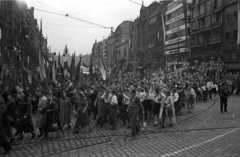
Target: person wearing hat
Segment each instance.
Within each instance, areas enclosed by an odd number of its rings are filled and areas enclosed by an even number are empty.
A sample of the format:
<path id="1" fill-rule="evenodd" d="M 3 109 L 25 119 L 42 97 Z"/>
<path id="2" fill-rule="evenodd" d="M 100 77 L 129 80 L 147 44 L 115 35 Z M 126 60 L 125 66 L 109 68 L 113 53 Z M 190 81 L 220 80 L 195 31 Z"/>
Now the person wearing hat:
<path id="1" fill-rule="evenodd" d="M 132 89 L 131 92 L 131 94 L 129 106 L 127 110 L 129 111 L 129 115 L 130 119 L 132 132 L 131 133 L 131 134 L 134 139 L 137 132 L 137 135 L 140 130 L 139 124 L 137 123 L 138 117 L 138 113 L 140 108 L 143 114 L 145 113 L 145 112 L 141 101 L 139 97 L 139 95 L 138 97 L 135 89 Z"/>

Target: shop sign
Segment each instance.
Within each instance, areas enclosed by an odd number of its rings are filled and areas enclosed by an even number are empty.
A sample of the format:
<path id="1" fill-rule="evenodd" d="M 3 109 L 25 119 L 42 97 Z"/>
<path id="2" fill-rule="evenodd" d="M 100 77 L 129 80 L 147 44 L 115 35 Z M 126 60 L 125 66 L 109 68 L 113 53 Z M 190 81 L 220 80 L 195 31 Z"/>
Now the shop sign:
<path id="1" fill-rule="evenodd" d="M 167 10 L 169 10 L 165 13 L 168 14 L 174 11 L 183 6 L 183 4 L 182 2 L 181 4 L 182 0 L 175 0 L 175 1 L 169 4 L 168 3 Z"/>
<path id="2" fill-rule="evenodd" d="M 226 69 L 240 69 L 240 64 L 229 64 L 225 66 L 228 68 Z"/>
<path id="3" fill-rule="evenodd" d="M 176 49 L 168 51 L 165 51 L 164 54 L 167 55 L 179 53 L 188 52 L 191 50 L 188 48 L 182 48 L 180 49 Z"/>
<path id="4" fill-rule="evenodd" d="M 165 45 L 164 50 L 169 50 L 174 49 L 179 47 L 183 47 L 186 46 L 186 42 L 182 42 L 177 44 L 166 46 Z"/>
<path id="5" fill-rule="evenodd" d="M 151 44 L 149 45 L 148 46 L 149 49 L 154 47 L 154 44 Z"/>
<path id="6" fill-rule="evenodd" d="M 168 31 L 166 31 L 166 35 L 168 35 L 176 32 L 180 30 L 182 30 L 186 28 L 185 24 L 181 26 Z"/>
<path id="7" fill-rule="evenodd" d="M 182 37 L 170 40 L 165 42 L 165 45 L 167 45 L 175 43 L 186 40 L 186 36 L 184 36 Z"/>
<path id="8" fill-rule="evenodd" d="M 168 25 L 179 20 L 184 18 L 184 14 L 182 14 L 166 22 L 166 25 Z"/>

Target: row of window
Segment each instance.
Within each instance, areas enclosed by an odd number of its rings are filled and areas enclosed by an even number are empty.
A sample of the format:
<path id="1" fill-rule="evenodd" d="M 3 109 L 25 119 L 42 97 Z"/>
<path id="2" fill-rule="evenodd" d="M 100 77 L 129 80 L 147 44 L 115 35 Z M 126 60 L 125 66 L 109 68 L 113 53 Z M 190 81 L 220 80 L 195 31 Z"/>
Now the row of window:
<path id="1" fill-rule="evenodd" d="M 240 56 L 237 49 L 232 49 L 234 50 L 229 50 L 224 52 L 224 59 L 227 60 L 235 60 L 240 58 Z"/>
<path id="2" fill-rule="evenodd" d="M 184 36 L 186 36 L 186 29 L 182 29 L 184 30 L 181 30 L 177 32 L 167 35 L 166 36 L 166 41 L 178 38 Z"/>
<path id="3" fill-rule="evenodd" d="M 166 16 L 166 21 L 168 21 L 174 18 L 175 18 L 180 15 L 184 13 L 183 7 L 180 8 L 174 11 Z"/>
<path id="4" fill-rule="evenodd" d="M 222 23 L 222 12 L 219 12 L 212 15 L 208 16 L 207 16 L 198 20 L 193 21 L 191 24 L 191 26 L 192 30 L 196 30 L 209 27 L 212 25 L 218 24 Z"/>
<path id="5" fill-rule="evenodd" d="M 183 20 L 179 20 L 166 26 L 166 31 L 168 31 L 181 26 L 185 24 L 185 21 Z"/>
<path id="6" fill-rule="evenodd" d="M 225 35 L 226 42 L 232 42 L 237 40 L 238 32 L 236 29 L 235 31 L 229 32 L 228 31 Z"/>
<path id="7" fill-rule="evenodd" d="M 199 15 L 203 15 L 212 11 L 213 8 L 214 10 L 218 8 L 223 6 L 223 0 L 210 0 L 206 1 L 206 2 L 196 6 L 192 9 L 191 14 L 191 18 L 195 18 L 199 16 Z"/>

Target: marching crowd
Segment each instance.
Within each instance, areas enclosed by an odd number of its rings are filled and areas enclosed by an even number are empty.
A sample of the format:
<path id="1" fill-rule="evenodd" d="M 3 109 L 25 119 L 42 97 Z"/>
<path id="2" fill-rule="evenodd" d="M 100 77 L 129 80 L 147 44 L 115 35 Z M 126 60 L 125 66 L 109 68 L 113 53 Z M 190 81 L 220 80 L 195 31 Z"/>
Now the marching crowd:
<path id="1" fill-rule="evenodd" d="M 131 134 L 133 138 L 141 131 L 139 122 L 142 121 L 146 124 L 151 125 L 150 122 L 153 121 L 153 126 L 168 127 L 173 127 L 177 122 L 178 117 L 182 114 L 182 108 L 186 107 L 188 115 L 194 112 L 194 104 L 198 101 L 206 101 L 209 99 L 215 99 L 217 92 L 220 96 L 220 112 L 227 112 L 227 99 L 236 89 L 236 94 L 239 94 L 240 88 L 240 84 L 239 80 L 234 82 L 230 80 L 213 81 L 209 78 L 200 80 L 198 74 L 189 74 L 163 73 L 143 78 L 135 77 L 130 73 L 122 76 L 121 80 L 113 80 L 111 84 L 101 81 L 90 81 L 80 84 L 78 83 L 74 84 L 69 81 L 59 86 L 50 85 L 48 90 L 40 87 L 36 89 L 30 89 L 28 86 L 25 90 L 17 86 L 15 91 L 9 91 L 7 85 L 1 93 L 0 100 L 0 144 L 4 149 L 6 154 L 12 150 L 11 144 L 16 140 L 22 140 L 25 133 L 31 133 L 32 139 L 37 138 L 40 140 L 47 138 L 49 132 L 57 131 L 59 135 L 63 134 L 63 128 L 69 129 L 73 128 L 73 134 L 79 133 L 80 129 L 87 127 L 90 133 L 93 126 L 90 126 L 90 116 L 92 116 L 96 126 L 102 128 L 106 124 L 110 124 L 110 130 L 116 130 L 118 123 L 131 129 Z M 74 125 L 71 116 L 73 113 L 76 117 Z M 33 114 L 36 114 L 36 120 L 33 122 Z"/>

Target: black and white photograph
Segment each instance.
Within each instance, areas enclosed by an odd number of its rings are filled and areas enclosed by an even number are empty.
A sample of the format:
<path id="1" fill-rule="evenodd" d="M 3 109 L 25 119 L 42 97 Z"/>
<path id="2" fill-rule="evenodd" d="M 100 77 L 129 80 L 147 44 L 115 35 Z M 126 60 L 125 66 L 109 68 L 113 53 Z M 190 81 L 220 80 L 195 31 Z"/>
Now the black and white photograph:
<path id="1" fill-rule="evenodd" d="M 240 157 L 240 0 L 0 0 L 0 157 Z"/>

